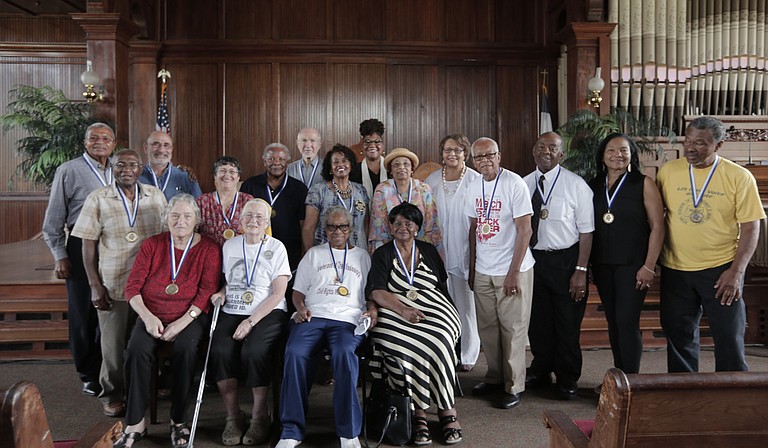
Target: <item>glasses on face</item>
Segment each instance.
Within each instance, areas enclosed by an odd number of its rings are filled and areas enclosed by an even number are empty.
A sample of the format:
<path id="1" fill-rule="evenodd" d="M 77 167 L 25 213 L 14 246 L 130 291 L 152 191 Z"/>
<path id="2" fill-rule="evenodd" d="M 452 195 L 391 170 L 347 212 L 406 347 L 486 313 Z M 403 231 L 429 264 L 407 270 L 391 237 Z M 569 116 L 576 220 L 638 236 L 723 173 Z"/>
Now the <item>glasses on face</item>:
<path id="1" fill-rule="evenodd" d="M 365 147 L 375 145 L 377 146 L 382 144 L 384 140 L 380 139 L 373 140 L 371 139 L 366 139 L 362 141 Z"/>
<path id="2" fill-rule="evenodd" d="M 459 147 L 452 148 L 450 147 L 444 147 L 442 151 L 445 155 L 450 154 L 461 155 L 464 151 L 464 149 Z"/>
<path id="3" fill-rule="evenodd" d="M 416 224 L 410 221 L 396 221 L 392 223 L 392 226 L 396 228 L 400 228 L 404 227 L 408 229 L 414 229 L 418 226 Z"/>
<path id="4" fill-rule="evenodd" d="M 491 160 L 499 153 L 497 152 L 493 152 L 489 153 L 476 155 L 472 157 L 475 162 L 480 162 L 484 160 Z"/>
<path id="5" fill-rule="evenodd" d="M 266 162 L 270 164 L 277 163 L 285 163 L 289 160 L 287 158 L 281 157 L 268 157 L 266 160 Z"/>
<path id="6" fill-rule="evenodd" d="M 350 224 L 343 224 L 337 225 L 331 224 L 327 224 L 326 226 L 326 230 L 330 233 L 335 233 L 336 231 L 340 231 L 345 234 L 349 232 L 350 228 Z"/>
<path id="7" fill-rule="evenodd" d="M 115 139 L 109 136 L 103 135 L 102 136 L 96 135 L 91 135 L 88 137 L 88 141 L 92 143 L 102 142 L 103 143 L 110 143 L 115 141 Z"/>
<path id="8" fill-rule="evenodd" d="M 239 174 L 239 171 L 235 169 L 219 168 L 216 172 L 217 175 L 222 176 L 226 175 L 235 176 Z"/>
<path id="9" fill-rule="evenodd" d="M 141 165 L 140 163 L 136 162 L 125 162 L 121 161 L 116 163 L 115 162 L 114 166 L 119 169 L 123 169 L 127 168 L 133 170 L 134 170 L 138 169 Z"/>
<path id="10" fill-rule="evenodd" d="M 411 168 L 411 163 L 409 162 L 393 162 L 391 165 L 392 170 L 393 169 L 404 168 Z"/>
<path id="11" fill-rule="evenodd" d="M 262 215 L 255 215 L 251 213 L 248 213 L 241 215 L 241 220 L 245 222 L 255 221 L 257 224 L 261 224 L 267 221 L 266 217 Z"/>
<path id="12" fill-rule="evenodd" d="M 153 142 L 149 144 L 151 148 L 156 150 L 161 148 L 166 149 L 170 149 L 174 146 L 170 143 L 166 143 L 168 142 L 163 143 L 157 142 Z"/>

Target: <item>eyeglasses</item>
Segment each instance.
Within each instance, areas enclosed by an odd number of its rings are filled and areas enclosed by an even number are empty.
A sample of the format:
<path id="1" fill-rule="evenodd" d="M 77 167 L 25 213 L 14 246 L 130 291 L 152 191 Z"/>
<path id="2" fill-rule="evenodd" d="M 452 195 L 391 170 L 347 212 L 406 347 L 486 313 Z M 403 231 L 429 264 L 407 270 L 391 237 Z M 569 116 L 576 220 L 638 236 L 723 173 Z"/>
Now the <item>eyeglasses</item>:
<path id="1" fill-rule="evenodd" d="M 476 155 L 472 157 L 475 162 L 479 162 L 485 160 L 489 160 L 489 161 L 495 157 L 498 153 L 499 152 L 491 152 L 493 153 L 488 153 L 484 154 Z"/>
<path id="2" fill-rule="evenodd" d="M 92 135 L 88 137 L 88 141 L 92 143 L 100 142 L 109 143 L 113 142 L 116 140 L 113 138 L 108 136 L 104 136 Z"/>
<path id="3" fill-rule="evenodd" d="M 350 229 L 350 225 L 348 224 L 332 225 L 334 224 L 327 224 L 326 226 L 326 230 L 330 233 L 334 233 L 338 230 L 342 232 L 343 233 L 348 233 Z"/>
<path id="4" fill-rule="evenodd" d="M 169 143 L 152 142 L 150 145 L 151 148 L 156 150 L 161 148 L 166 149 L 170 149 L 174 146 L 173 145 Z"/>
<path id="5" fill-rule="evenodd" d="M 391 168 L 393 169 L 402 168 L 400 167 L 407 168 L 411 168 L 412 165 L 411 162 L 393 162 L 395 163 L 391 163 Z"/>
<path id="6" fill-rule="evenodd" d="M 216 174 L 221 176 L 229 174 L 231 176 L 239 175 L 239 171 L 235 169 L 229 169 L 221 168 L 216 171 Z"/>
<path id="7" fill-rule="evenodd" d="M 363 142 L 365 147 L 366 146 L 377 145 L 377 146 L 382 144 L 384 140 L 380 139 L 375 140 L 365 139 Z"/>
<path id="8" fill-rule="evenodd" d="M 398 228 L 404 227 L 410 229 L 417 227 L 418 226 L 414 223 L 410 221 L 396 221 L 392 223 L 391 223 L 393 227 Z"/>
<path id="9" fill-rule="evenodd" d="M 269 219 L 261 215 L 254 215 L 250 213 L 246 213 L 246 214 L 241 215 L 241 220 L 245 222 L 249 222 L 252 220 L 256 221 L 256 223 L 260 224 L 265 222 Z"/>
<path id="10" fill-rule="evenodd" d="M 441 151 L 445 154 L 454 154 L 458 155 L 463 153 L 464 149 L 459 147 L 455 148 L 446 147 Z"/>
<path id="11" fill-rule="evenodd" d="M 122 161 L 114 164 L 115 167 L 121 169 L 130 168 L 128 169 L 134 170 L 138 169 L 141 165 L 140 163 L 136 162 L 122 162 Z"/>

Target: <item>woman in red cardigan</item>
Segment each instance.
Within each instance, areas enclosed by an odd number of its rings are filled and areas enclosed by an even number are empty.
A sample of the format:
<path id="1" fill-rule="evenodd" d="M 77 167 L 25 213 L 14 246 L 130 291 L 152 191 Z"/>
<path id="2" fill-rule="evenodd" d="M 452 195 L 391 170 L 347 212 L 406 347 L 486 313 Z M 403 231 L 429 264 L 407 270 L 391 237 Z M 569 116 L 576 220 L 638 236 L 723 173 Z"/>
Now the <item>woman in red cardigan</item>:
<path id="1" fill-rule="evenodd" d="M 147 435 L 145 417 L 149 387 L 150 372 L 157 346 L 164 341 L 174 343 L 172 373 L 174 380 L 171 395 L 171 446 L 187 447 L 190 431 L 186 421 L 186 409 L 197 356 L 197 348 L 205 327 L 198 317 L 209 309 L 211 295 L 218 290 L 221 268 L 221 251 L 215 241 L 194 231 L 200 222 L 201 213 L 193 197 L 187 193 L 172 197 L 163 213 L 163 220 L 169 230 L 144 241 L 129 275 L 125 295 L 138 318 L 126 350 L 125 361 L 125 374 L 127 397 L 126 427 L 120 439 L 114 443 L 115 447 L 130 447 Z"/>

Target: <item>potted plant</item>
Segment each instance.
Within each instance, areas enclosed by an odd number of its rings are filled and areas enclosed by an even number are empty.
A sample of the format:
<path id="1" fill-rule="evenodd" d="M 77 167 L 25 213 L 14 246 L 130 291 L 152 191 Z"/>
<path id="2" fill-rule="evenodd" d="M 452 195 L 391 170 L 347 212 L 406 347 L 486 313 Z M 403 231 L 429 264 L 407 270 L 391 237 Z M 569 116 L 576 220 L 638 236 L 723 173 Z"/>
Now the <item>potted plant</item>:
<path id="1" fill-rule="evenodd" d="M 93 122 L 91 117 L 92 107 L 89 103 L 69 101 L 63 92 L 50 86 L 36 87 L 25 85 L 18 85 L 8 92 L 12 101 L 7 107 L 8 113 L 0 117 L 0 124 L 5 133 L 12 129 L 21 128 L 27 135 L 16 142 L 16 148 L 23 158 L 15 173 L 30 181 L 50 187 L 57 167 L 63 163 L 80 155 L 84 151 L 83 140 L 86 127 Z"/>

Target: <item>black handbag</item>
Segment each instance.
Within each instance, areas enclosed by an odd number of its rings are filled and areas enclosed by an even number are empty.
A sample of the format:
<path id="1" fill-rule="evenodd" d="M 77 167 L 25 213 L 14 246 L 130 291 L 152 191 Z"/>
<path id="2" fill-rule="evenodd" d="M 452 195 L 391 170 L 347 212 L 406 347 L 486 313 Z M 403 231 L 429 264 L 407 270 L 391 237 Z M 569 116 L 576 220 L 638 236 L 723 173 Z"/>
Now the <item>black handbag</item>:
<path id="1" fill-rule="evenodd" d="M 412 422 L 412 400 L 410 396 L 410 390 L 407 384 L 405 392 L 389 387 L 386 377 L 386 371 L 384 370 L 382 379 L 373 380 L 370 394 L 364 400 L 364 425 L 366 448 L 369 436 L 378 441 L 376 448 L 384 441 L 391 445 L 401 446 L 411 442 Z M 382 355 L 386 358 L 393 360 L 401 369 L 405 379 L 405 370 L 397 359 L 389 355 Z"/>

